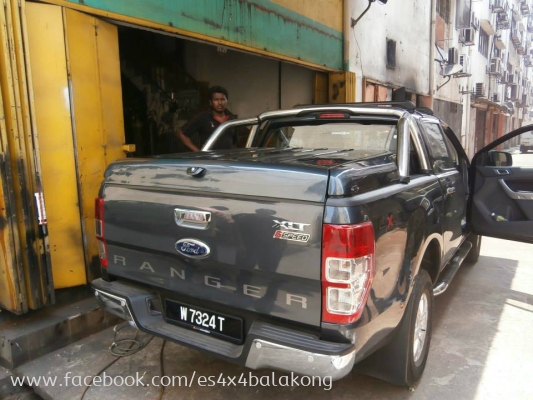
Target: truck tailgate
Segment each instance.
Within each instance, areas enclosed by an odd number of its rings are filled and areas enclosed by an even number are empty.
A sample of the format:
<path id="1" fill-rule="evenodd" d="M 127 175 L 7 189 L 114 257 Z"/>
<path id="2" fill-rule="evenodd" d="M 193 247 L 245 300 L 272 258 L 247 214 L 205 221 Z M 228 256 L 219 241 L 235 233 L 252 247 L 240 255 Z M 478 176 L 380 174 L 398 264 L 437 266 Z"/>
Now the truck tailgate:
<path id="1" fill-rule="evenodd" d="M 108 170 L 103 188 L 104 192 L 105 237 L 107 244 L 109 274 L 158 287 L 198 300 L 223 304 L 231 307 L 316 326 L 320 326 L 321 312 L 321 243 L 323 212 L 328 180 L 328 170 L 324 168 L 295 165 L 271 165 L 185 160 L 157 160 L 135 163 L 117 164 Z M 190 176 L 191 168 L 204 168 L 200 176 Z M 184 250 L 184 246 L 192 246 L 194 251 Z"/>

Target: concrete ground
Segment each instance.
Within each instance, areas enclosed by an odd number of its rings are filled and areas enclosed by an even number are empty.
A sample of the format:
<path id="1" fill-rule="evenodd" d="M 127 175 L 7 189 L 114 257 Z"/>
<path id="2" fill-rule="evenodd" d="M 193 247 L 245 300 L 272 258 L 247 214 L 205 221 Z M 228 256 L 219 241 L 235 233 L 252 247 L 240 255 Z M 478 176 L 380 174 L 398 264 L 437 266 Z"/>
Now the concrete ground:
<path id="1" fill-rule="evenodd" d="M 30 387 L 26 386 L 17 386 L 12 384 L 11 378 L 13 375 L 10 371 L 1 366 L 0 367 L 0 400 L 38 400 L 42 398 L 35 393 Z"/>
<path id="2" fill-rule="evenodd" d="M 533 399 L 533 387 L 531 383 L 533 366 L 533 246 L 483 237 L 481 257 L 475 265 L 465 264 L 459 271 L 447 292 L 436 298 L 434 328 L 429 358 L 424 375 L 414 391 L 396 387 L 372 378 L 354 374 L 332 384 L 312 387 L 272 387 L 272 371 L 253 371 L 227 363 L 188 348 L 145 335 L 137 336 L 137 342 L 147 343 L 145 347 L 134 355 L 118 358 L 112 355 L 109 348 L 113 341 L 114 331 L 108 329 L 19 367 L 15 372 L 18 377 L 41 378 L 41 382 L 33 385 L 37 393 L 45 399 L 63 400 L 84 399 L 186 399 L 208 398 L 213 399 L 291 399 L 295 398 L 376 399 Z M 103 379 L 120 381 L 128 376 L 141 378 L 145 386 L 85 386 L 81 378 L 100 374 Z M 183 377 L 180 385 L 177 377 L 174 385 L 163 388 L 150 385 L 153 376 Z M 249 386 L 250 373 L 256 380 L 270 378 L 271 387 Z M 119 338 L 135 338 L 135 332 L 126 328 L 117 333 Z M 291 379 L 287 374 L 274 372 L 275 379 L 290 383 Z M 56 378 L 55 385 L 45 385 L 41 377 Z M 199 376 L 212 377 L 212 383 L 207 377 L 204 384 L 213 386 L 199 386 Z M 226 381 L 226 385 L 214 384 L 221 375 Z M 234 377 L 236 386 L 230 385 L 228 378 Z M 247 387 L 237 382 L 247 378 Z M 195 382 L 185 384 L 185 377 Z"/>

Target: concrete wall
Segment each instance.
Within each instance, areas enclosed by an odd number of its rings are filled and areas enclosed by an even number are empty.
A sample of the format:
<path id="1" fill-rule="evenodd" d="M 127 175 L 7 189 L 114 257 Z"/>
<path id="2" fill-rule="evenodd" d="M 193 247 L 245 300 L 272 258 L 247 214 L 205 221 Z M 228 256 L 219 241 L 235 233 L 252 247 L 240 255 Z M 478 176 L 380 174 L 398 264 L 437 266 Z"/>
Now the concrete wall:
<path id="1" fill-rule="evenodd" d="M 435 98 L 433 106 L 433 110 L 436 116 L 437 116 L 447 123 L 453 131 L 459 140 L 462 140 L 461 136 L 463 120 L 463 105 L 436 99 Z"/>
<path id="2" fill-rule="evenodd" d="M 432 65 L 434 77 L 434 86 L 432 89 L 432 93 L 435 99 L 456 103 L 464 103 L 468 95 L 461 95 L 461 87 L 469 87 L 469 77 L 447 76 L 448 72 L 446 68 L 450 68 L 454 65 L 450 63 L 449 50 L 453 48 L 457 49 L 459 55 L 470 55 L 471 47 L 462 46 L 459 42 L 459 30 L 456 29 L 456 2 L 452 1 L 451 6 L 450 15 L 448 23 L 436 12 L 433 16 L 436 28 L 435 35 L 435 44 L 433 48 L 434 54 L 434 59 L 442 61 L 440 62 L 434 61 Z"/>
<path id="3" fill-rule="evenodd" d="M 228 108 L 240 117 L 254 116 L 264 111 L 280 109 L 279 84 L 279 61 L 228 49 L 225 53 L 220 53 L 215 46 L 188 41 L 185 48 L 185 68 L 198 81 L 204 81 L 210 85 L 220 85 L 226 87 L 229 92 L 229 101 Z M 307 104 L 312 103 L 314 71 L 297 65 L 281 62 L 281 108 L 289 108 L 297 104 Z"/>
<path id="4" fill-rule="evenodd" d="M 375 2 L 354 28 L 350 30 L 349 45 L 349 70 L 357 73 L 357 85 L 362 90 L 357 90 L 357 99 L 361 101 L 363 88 L 361 86 L 363 76 L 394 87 L 405 86 L 408 91 L 423 94 L 429 94 L 429 83 L 430 59 L 431 0 L 403 1 L 389 1 L 385 6 Z M 388 38 L 396 41 L 396 66 L 394 69 L 386 67 L 386 42 Z M 367 1 L 350 1 L 349 13 L 351 18 L 357 19 L 368 5 Z"/>

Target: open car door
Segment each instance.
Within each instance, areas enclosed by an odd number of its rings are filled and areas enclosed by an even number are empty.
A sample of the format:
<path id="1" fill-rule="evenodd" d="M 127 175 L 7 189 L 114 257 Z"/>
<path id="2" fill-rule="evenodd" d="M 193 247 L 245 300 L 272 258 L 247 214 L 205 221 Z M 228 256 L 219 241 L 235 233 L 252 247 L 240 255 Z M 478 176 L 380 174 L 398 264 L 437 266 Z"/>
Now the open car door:
<path id="1" fill-rule="evenodd" d="M 471 230 L 477 234 L 504 239 L 533 243 L 533 148 L 525 152 L 520 152 L 522 139 L 529 136 L 533 131 L 533 124 L 513 131 L 480 150 L 473 158 L 471 168 L 471 197 L 469 203 L 469 221 Z"/>

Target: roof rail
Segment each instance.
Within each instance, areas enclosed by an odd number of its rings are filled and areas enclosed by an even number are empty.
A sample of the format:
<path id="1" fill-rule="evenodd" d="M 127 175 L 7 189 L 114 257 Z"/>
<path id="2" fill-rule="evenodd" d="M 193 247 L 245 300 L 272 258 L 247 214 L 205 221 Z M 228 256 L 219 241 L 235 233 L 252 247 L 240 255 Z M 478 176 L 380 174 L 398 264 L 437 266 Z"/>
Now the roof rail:
<path id="1" fill-rule="evenodd" d="M 416 110 L 417 111 L 424 114 L 430 115 L 434 115 L 434 113 L 432 109 L 428 107 L 417 107 Z"/>
<path id="2" fill-rule="evenodd" d="M 318 107 L 324 106 L 333 107 L 337 106 L 340 107 L 394 107 L 403 109 L 412 112 L 417 111 L 421 113 L 430 115 L 434 115 L 433 111 L 427 107 L 418 107 L 411 101 L 385 101 L 381 102 L 365 102 L 343 103 L 312 104 L 296 105 L 292 108 L 302 109 Z"/>

